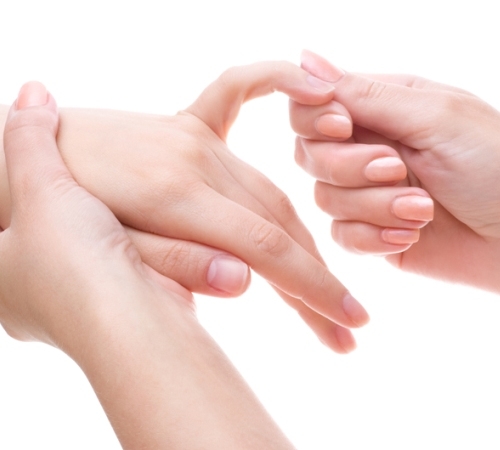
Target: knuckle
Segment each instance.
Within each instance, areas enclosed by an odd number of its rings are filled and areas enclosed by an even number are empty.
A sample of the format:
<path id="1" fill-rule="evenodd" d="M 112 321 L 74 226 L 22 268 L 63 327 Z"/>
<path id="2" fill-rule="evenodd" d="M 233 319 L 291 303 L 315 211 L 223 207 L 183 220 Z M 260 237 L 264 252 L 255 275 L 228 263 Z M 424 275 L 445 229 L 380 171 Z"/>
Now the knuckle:
<path id="1" fill-rule="evenodd" d="M 241 66 L 233 66 L 223 71 L 219 76 L 217 80 L 217 82 L 222 88 L 226 88 L 232 86 L 237 78 L 238 78 L 241 72 L 242 68 Z"/>
<path id="2" fill-rule="evenodd" d="M 295 208 L 288 196 L 282 191 L 278 188 L 277 188 L 270 180 L 266 179 L 262 184 L 267 191 L 272 193 L 274 198 L 273 207 L 273 215 L 277 217 L 282 226 L 285 226 L 291 222 L 297 220 L 298 218 Z"/>
<path id="3" fill-rule="evenodd" d="M 374 100 L 379 99 L 383 97 L 386 89 L 386 85 L 377 81 L 371 80 L 367 80 L 366 83 L 363 83 L 360 88 L 360 97 L 371 101 Z"/>
<path id="4" fill-rule="evenodd" d="M 191 278 L 193 277 L 198 270 L 199 260 L 198 258 L 192 258 L 192 250 L 190 246 L 181 241 L 176 241 L 174 242 L 170 242 L 168 248 L 162 247 L 158 249 L 158 255 L 160 259 L 160 266 L 164 275 L 172 278 L 176 281 L 178 281 L 178 276 L 187 272 Z"/>
<path id="5" fill-rule="evenodd" d="M 434 116 L 438 116 L 442 120 L 456 115 L 460 115 L 464 113 L 468 109 L 468 105 L 465 105 L 463 96 L 455 92 L 441 92 L 435 99 L 435 106 L 433 109 Z"/>
<path id="6" fill-rule="evenodd" d="M 279 228 L 268 222 L 259 223 L 252 228 L 249 235 L 251 244 L 255 246 L 259 252 L 269 255 L 276 258 L 283 256 L 289 251 L 291 245 L 291 241 L 287 234 Z"/>

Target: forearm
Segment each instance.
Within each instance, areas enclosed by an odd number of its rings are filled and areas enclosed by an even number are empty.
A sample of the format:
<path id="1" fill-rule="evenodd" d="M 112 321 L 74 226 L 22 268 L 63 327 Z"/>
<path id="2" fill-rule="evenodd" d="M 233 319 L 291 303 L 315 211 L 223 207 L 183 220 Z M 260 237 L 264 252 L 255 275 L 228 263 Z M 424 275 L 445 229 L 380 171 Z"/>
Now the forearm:
<path id="1" fill-rule="evenodd" d="M 90 380 L 124 448 L 221 449 L 289 449 L 293 447 L 277 427 L 226 357 L 199 324 L 192 312 L 163 295 L 141 300 L 140 313 L 122 314 L 119 323 L 115 315 L 94 328 L 98 330 L 93 339 L 85 341 L 85 346 L 71 352 Z"/>

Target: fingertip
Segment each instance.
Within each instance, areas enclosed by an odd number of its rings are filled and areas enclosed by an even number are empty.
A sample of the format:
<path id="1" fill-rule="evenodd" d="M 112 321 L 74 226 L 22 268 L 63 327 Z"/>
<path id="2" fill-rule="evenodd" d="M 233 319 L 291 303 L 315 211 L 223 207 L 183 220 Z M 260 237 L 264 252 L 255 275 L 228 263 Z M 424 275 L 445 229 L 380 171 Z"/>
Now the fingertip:
<path id="1" fill-rule="evenodd" d="M 335 336 L 338 344 L 343 351 L 337 348 L 337 353 L 346 354 L 350 353 L 356 349 L 357 345 L 353 335 L 350 330 L 343 327 L 338 326 L 335 330 Z"/>
<path id="2" fill-rule="evenodd" d="M 15 110 L 22 110 L 31 107 L 35 107 L 46 106 L 56 112 L 56 105 L 55 101 L 43 84 L 37 81 L 31 81 L 26 83 L 21 87 L 14 105 Z"/>
<path id="3" fill-rule="evenodd" d="M 345 71 L 335 66 L 324 58 L 309 50 L 304 49 L 301 53 L 301 67 L 313 75 L 325 81 L 335 83 L 341 79 L 345 75 Z"/>
<path id="4" fill-rule="evenodd" d="M 367 312 L 361 304 L 347 291 L 343 298 L 342 302 L 342 306 L 345 313 L 353 323 L 357 327 L 361 327 L 365 325 L 369 322 L 370 318 Z"/>

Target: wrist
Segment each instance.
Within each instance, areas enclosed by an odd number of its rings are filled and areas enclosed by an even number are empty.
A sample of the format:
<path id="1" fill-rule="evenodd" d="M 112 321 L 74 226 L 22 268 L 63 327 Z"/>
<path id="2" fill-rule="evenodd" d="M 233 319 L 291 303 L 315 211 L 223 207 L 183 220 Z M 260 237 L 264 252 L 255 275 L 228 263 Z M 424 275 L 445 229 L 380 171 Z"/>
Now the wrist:
<path id="1" fill-rule="evenodd" d="M 142 297 L 134 298 L 140 289 L 128 297 L 120 299 L 121 309 L 105 310 L 99 313 L 90 339 L 84 341 L 69 352 L 85 373 L 97 395 L 121 443 L 124 448 L 233 448 L 256 449 L 265 448 L 288 449 L 292 447 L 221 351 L 198 322 L 188 302 L 179 296 L 150 288 L 142 290 Z"/>

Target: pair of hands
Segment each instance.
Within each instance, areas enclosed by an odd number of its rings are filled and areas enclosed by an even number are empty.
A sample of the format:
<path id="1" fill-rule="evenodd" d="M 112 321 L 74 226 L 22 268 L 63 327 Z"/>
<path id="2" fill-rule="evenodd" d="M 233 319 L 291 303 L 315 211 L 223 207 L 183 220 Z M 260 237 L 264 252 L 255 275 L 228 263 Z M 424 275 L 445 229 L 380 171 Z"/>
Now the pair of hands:
<path id="1" fill-rule="evenodd" d="M 220 295 L 238 295 L 249 282 L 247 265 L 228 253 L 239 256 L 275 285 L 324 342 L 337 351 L 349 351 L 354 345 L 351 333 L 337 323 L 348 326 L 365 323 L 367 316 L 323 265 L 311 237 L 290 206 L 288 199 L 260 174 L 237 159 L 226 148 L 224 138 L 243 101 L 278 89 L 291 96 L 291 122 L 298 135 L 296 157 L 300 165 L 319 180 L 316 191 L 317 204 L 334 217 L 333 237 L 346 248 L 360 252 L 383 254 L 398 267 L 431 276 L 500 291 L 496 273 L 499 263 L 499 194 L 495 188 L 500 156 L 496 143 L 499 113 L 469 93 L 410 76 L 360 76 L 343 73 L 318 56 L 304 52 L 303 67 L 315 77 L 287 63 L 262 64 L 228 71 L 186 111 L 172 118 L 146 117 L 132 114 L 73 110 L 63 111 L 58 142 L 67 165 L 80 185 L 103 200 L 126 227 L 126 238 L 114 218 L 110 227 L 121 234 L 119 240 L 128 250 L 119 254 L 143 276 L 190 302 L 189 290 Z M 42 221 L 50 210 L 47 198 L 36 206 L 28 196 L 44 192 L 41 184 L 19 196 L 4 187 L 0 191 L 2 202 L 0 224 L 3 228 L 4 262 L 0 320 L 13 336 L 53 341 L 51 333 L 25 327 L 23 317 L 41 314 L 48 308 L 34 308 L 15 299 L 15 286 L 20 285 L 53 297 L 51 286 L 69 286 L 69 294 L 84 283 L 49 277 L 50 268 L 57 267 L 57 257 L 48 266 L 38 257 L 61 247 L 57 220 L 49 224 Z M 20 210 L 32 211 L 19 222 L 19 233 L 10 225 L 10 201 L 19 197 Z M 10 131 L 26 112 L 13 111 L 7 128 L 6 149 L 18 146 Z M 44 170 L 32 164 L 24 177 L 45 180 Z M 48 121 L 31 129 L 55 131 L 55 122 Z M 82 253 L 93 241 L 87 241 L 80 251 L 68 251 L 65 258 Z M 20 120 L 21 137 L 32 119 Z M 62 206 L 52 217 L 66 222 Z M 16 186 L 16 176 L 9 175 L 11 190 Z M 72 205 L 78 222 L 86 222 Z M 67 241 L 63 247 L 71 249 L 74 243 Z M 49 278 L 33 276 L 40 272 Z"/>
<path id="2" fill-rule="evenodd" d="M 315 191 L 317 205 L 334 218 L 332 229 L 333 239 L 347 249 L 360 253 L 385 255 L 387 260 L 398 268 L 449 281 L 463 283 L 500 293 L 500 278 L 497 274 L 500 267 L 500 191 L 497 186 L 500 169 L 500 113 L 473 95 L 462 90 L 416 77 L 403 75 L 358 75 L 343 72 L 318 55 L 304 51 L 301 66 L 319 78 L 332 82 L 336 88 L 334 100 L 319 106 L 305 105 L 292 101 L 290 109 L 292 126 L 298 135 L 295 155 L 297 163 L 318 180 Z M 346 139 L 339 141 L 339 126 L 343 123 L 352 123 L 352 136 L 347 126 Z"/>
<path id="3" fill-rule="evenodd" d="M 28 99 L 47 95 L 40 85 L 29 84 L 21 91 L 17 106 L 11 112 L 6 126 L 5 147 L 9 176 L 2 177 L 0 226 L 6 230 L 1 236 L 10 270 L 2 270 L 2 303 L 0 320 L 10 334 L 21 339 L 36 339 L 62 346 L 67 336 L 59 336 L 56 325 L 63 315 L 77 320 L 73 301 L 68 311 L 61 302 L 79 292 L 95 293 L 106 279 L 123 282 L 130 276 L 135 290 L 141 278 L 190 302 L 189 290 L 218 295 L 238 295 L 249 283 L 248 265 L 267 279 L 312 328 L 324 343 L 340 353 L 350 351 L 356 345 L 348 327 L 360 326 L 368 320 L 366 312 L 326 268 L 309 233 L 297 216 L 287 197 L 262 175 L 233 156 L 225 144 L 225 137 L 243 101 L 278 90 L 303 104 L 323 104 L 331 98 L 334 87 L 290 63 L 261 63 L 230 70 L 206 90 L 192 106 L 173 117 L 156 117 L 101 111 L 65 110 L 58 125 L 53 98 L 46 104 Z M 35 158 L 36 164 L 28 164 L 21 182 L 12 174 L 21 161 L 8 156 L 27 143 L 46 142 L 53 152 L 58 149 L 53 140 L 58 127 L 57 144 L 69 171 L 59 163 L 54 172 L 62 177 L 59 181 L 41 156 Z M 45 305 L 60 292 L 60 297 L 49 309 Z M 110 252 L 123 262 L 119 271 Z M 46 138 L 38 140 L 37 133 L 43 130 Z M 52 209 L 48 203 L 51 197 L 57 198 Z M 112 276 L 103 263 L 113 265 Z M 16 286 L 27 292 L 16 296 Z M 93 233 L 90 223 L 99 224 Z M 64 270 L 59 261 L 68 262 Z M 31 212 L 25 216 L 17 210 Z"/>

